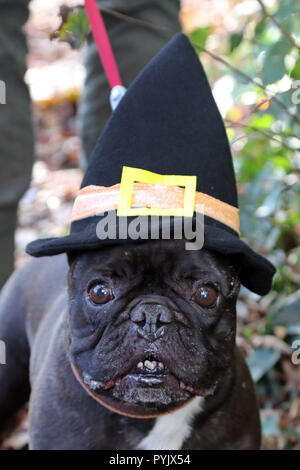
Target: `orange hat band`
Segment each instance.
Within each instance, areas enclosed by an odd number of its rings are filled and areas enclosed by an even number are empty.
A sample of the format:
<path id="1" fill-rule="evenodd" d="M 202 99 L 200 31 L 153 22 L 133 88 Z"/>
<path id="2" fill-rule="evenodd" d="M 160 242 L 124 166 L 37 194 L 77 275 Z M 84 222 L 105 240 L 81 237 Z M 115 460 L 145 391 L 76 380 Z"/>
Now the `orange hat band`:
<path id="1" fill-rule="evenodd" d="M 126 215 L 177 215 L 176 210 L 180 210 L 184 205 L 185 188 L 163 184 L 134 183 L 132 192 L 131 211 Z M 75 200 L 72 212 L 71 222 L 92 216 L 95 216 L 110 210 L 115 210 L 119 208 L 120 192 L 120 183 L 110 187 L 98 186 L 88 186 L 80 190 L 78 195 Z M 194 211 L 211 217 L 225 224 L 234 230 L 239 234 L 239 209 L 208 195 L 200 192 L 195 192 Z"/>

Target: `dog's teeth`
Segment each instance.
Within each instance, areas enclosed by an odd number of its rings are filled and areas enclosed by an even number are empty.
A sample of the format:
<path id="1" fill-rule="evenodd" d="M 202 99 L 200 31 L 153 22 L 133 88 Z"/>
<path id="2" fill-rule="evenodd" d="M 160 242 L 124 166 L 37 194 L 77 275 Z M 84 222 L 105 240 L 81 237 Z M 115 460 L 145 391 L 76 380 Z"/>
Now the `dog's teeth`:
<path id="1" fill-rule="evenodd" d="M 157 362 L 156 361 L 152 361 L 152 362 L 148 360 L 146 360 L 145 362 L 144 360 L 144 365 L 147 369 L 152 370 L 154 370 L 156 368 L 157 364 Z"/>
<path id="2" fill-rule="evenodd" d="M 164 368 L 164 364 L 161 362 L 158 363 L 156 360 L 151 361 L 147 359 L 145 361 L 141 361 L 137 364 L 137 368 L 140 369 L 146 368 L 147 369 L 153 371 L 158 368 L 158 369 L 163 370 Z"/>
<path id="3" fill-rule="evenodd" d="M 149 369 L 152 370 L 152 362 L 148 361 L 150 360 L 145 360 L 144 362 L 144 366 Z"/>

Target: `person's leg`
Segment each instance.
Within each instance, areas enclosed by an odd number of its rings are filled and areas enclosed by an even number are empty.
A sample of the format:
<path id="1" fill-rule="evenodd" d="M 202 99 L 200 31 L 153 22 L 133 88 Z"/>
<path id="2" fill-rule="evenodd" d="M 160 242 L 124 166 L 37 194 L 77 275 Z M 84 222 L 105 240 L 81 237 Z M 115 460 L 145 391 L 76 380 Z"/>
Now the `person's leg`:
<path id="1" fill-rule="evenodd" d="M 28 89 L 24 82 L 24 74 L 26 70 L 25 58 L 27 53 L 26 40 L 22 28 L 28 17 L 28 6 L 29 0 L 0 0 L 0 80 L 5 83 L 6 93 L 6 104 L 0 104 L 0 288 L 12 272 L 14 265 L 14 233 L 16 225 L 18 202 L 29 185 L 33 159 L 33 134 L 30 99 Z"/>
<path id="2" fill-rule="evenodd" d="M 116 60 L 124 86 L 128 87 L 140 71 L 165 44 L 170 40 L 174 33 L 180 30 L 179 16 L 180 0 L 131 0 L 126 1 L 114 0 L 102 0 L 97 3 L 104 8 L 118 9 L 122 13 L 158 26 L 166 27 L 166 30 L 156 30 L 113 17 L 108 14 L 103 13 L 105 23 L 110 37 Z M 84 167 L 92 152 L 96 142 L 105 124 L 111 113 L 109 102 L 109 86 L 100 61 L 95 43 L 90 34 L 85 52 L 86 79 L 79 112 L 79 125 L 82 142 L 83 155 L 82 162 Z"/>

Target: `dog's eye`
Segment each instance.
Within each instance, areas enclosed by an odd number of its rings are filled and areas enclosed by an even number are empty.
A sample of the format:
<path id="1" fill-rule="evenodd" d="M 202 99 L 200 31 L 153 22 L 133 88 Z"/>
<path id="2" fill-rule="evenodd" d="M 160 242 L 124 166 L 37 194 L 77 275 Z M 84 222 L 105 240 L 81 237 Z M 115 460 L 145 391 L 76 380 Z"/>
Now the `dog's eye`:
<path id="1" fill-rule="evenodd" d="M 206 307 L 211 307 L 215 305 L 218 297 L 218 293 L 213 287 L 209 286 L 202 286 L 197 289 L 193 296 L 193 300 L 201 306 Z"/>
<path id="2" fill-rule="evenodd" d="M 108 302 L 114 298 L 114 296 L 111 289 L 109 289 L 99 284 L 97 284 L 89 288 L 88 293 L 91 300 L 96 304 L 103 304 Z"/>

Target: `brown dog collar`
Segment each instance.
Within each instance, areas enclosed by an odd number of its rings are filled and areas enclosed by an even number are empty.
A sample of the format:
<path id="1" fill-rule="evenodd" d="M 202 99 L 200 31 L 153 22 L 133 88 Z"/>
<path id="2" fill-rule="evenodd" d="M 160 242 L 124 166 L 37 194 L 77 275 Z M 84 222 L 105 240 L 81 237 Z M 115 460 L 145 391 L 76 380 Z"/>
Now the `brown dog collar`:
<path id="1" fill-rule="evenodd" d="M 172 413 L 184 407 L 197 397 L 194 396 L 184 402 L 180 403 L 172 409 L 166 411 L 160 412 L 153 412 L 153 410 L 141 409 L 139 406 L 119 401 L 111 397 L 107 396 L 100 396 L 91 390 L 84 382 L 78 370 L 73 362 L 71 360 L 71 367 L 74 375 L 77 380 L 83 389 L 96 401 L 103 406 L 111 411 L 121 415 L 133 418 L 144 419 L 156 418 L 165 415 Z"/>

